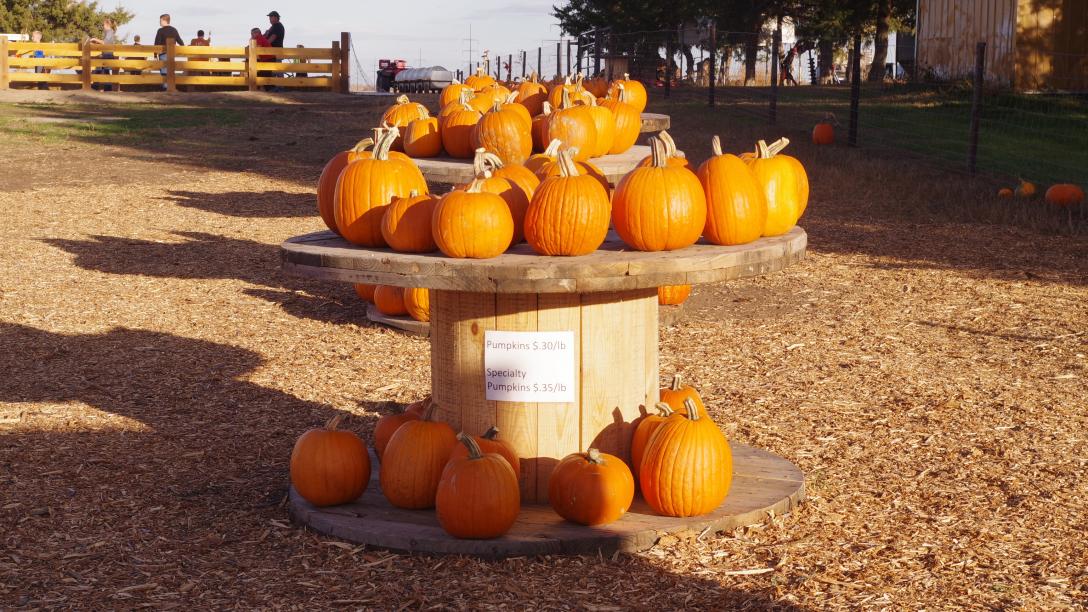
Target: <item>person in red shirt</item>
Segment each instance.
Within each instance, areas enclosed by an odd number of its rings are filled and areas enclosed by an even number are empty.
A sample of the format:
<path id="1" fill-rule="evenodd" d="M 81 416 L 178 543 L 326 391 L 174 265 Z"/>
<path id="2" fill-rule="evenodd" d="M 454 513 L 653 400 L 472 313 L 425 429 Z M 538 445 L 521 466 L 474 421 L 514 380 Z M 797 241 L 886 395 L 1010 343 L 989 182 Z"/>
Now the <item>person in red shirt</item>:
<path id="1" fill-rule="evenodd" d="M 270 47 L 272 46 L 266 37 L 264 36 L 259 28 L 252 28 L 251 33 L 251 40 L 255 41 L 256 46 L 261 47 Z M 275 61 L 275 57 L 270 55 L 258 55 L 258 61 L 264 62 L 269 61 Z"/>

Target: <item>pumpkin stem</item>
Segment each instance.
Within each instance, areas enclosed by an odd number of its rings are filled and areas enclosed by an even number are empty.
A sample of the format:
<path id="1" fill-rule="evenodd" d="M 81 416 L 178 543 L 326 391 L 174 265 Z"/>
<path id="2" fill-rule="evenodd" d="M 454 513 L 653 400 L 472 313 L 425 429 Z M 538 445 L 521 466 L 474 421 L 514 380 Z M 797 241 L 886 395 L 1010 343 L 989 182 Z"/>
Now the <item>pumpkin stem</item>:
<path id="1" fill-rule="evenodd" d="M 570 94 L 570 91 L 565 88 L 562 91 L 562 95 L 560 108 L 565 109 L 570 108 L 572 105 Z M 570 83 L 569 76 L 566 82 Z"/>
<path id="2" fill-rule="evenodd" d="M 683 152 L 679 151 L 674 140 L 669 133 L 663 129 L 657 136 L 663 141 L 668 157 L 673 157 L 684 158 L 685 156 Z"/>
<path id="3" fill-rule="evenodd" d="M 469 87 L 464 89 L 460 90 L 458 100 L 459 104 L 468 105 L 469 100 L 474 97 L 474 93 Z"/>
<path id="4" fill-rule="evenodd" d="M 335 415 L 326 423 L 325 428 L 330 431 L 335 431 L 338 427 L 344 418 L 344 413 L 339 413 Z"/>
<path id="5" fill-rule="evenodd" d="M 514 91 L 506 98 L 505 103 L 510 104 L 516 103 L 519 96 L 519 92 Z"/>
<path id="6" fill-rule="evenodd" d="M 554 158 L 557 157 L 559 151 L 562 144 L 561 139 L 553 139 L 546 148 L 543 153 L 543 155 Z"/>
<path id="7" fill-rule="evenodd" d="M 468 450 L 470 460 L 482 459 L 483 455 L 482 451 L 477 442 L 473 437 L 462 432 L 457 434 L 457 438 Z"/>
<path id="8" fill-rule="evenodd" d="M 502 109 L 501 108 L 503 102 L 499 99 L 495 99 L 492 105 L 491 112 L 498 112 Z"/>
<path id="9" fill-rule="evenodd" d="M 757 158 L 762 159 L 772 158 L 786 148 L 790 141 L 786 138 L 781 138 L 769 145 L 763 140 L 758 141 L 757 146 Z"/>
<path id="10" fill-rule="evenodd" d="M 475 150 L 475 155 L 473 161 L 473 173 L 476 178 L 489 179 L 492 175 L 488 163 L 487 152 L 485 148 L 481 147 Z"/>
<path id="11" fill-rule="evenodd" d="M 353 153 L 360 153 L 364 152 L 371 147 L 374 143 L 374 139 L 369 137 L 361 140 L 350 150 Z"/>
<path id="12" fill-rule="evenodd" d="M 652 154 L 652 167 L 661 168 L 667 167 L 667 163 L 668 155 L 665 144 L 657 137 L 650 137 L 650 143 Z"/>
<path id="13" fill-rule="evenodd" d="M 673 376 L 670 387 L 671 390 L 676 391 L 681 390 L 682 386 L 682 375 L 679 373 L 675 373 Z"/>
<path id="14" fill-rule="evenodd" d="M 466 193 L 482 193 L 482 180 L 479 178 L 474 178 L 472 182 L 469 184 L 465 190 Z"/>
<path id="15" fill-rule="evenodd" d="M 495 440 L 499 434 L 499 430 L 496 426 L 492 426 L 484 433 L 482 437 L 488 440 Z"/>
<path id="16" fill-rule="evenodd" d="M 628 95 L 623 84 L 618 82 L 617 87 L 616 100 L 620 102 L 627 103 L 627 99 Z"/>
<path id="17" fill-rule="evenodd" d="M 532 71 L 530 77 L 530 81 L 535 84 L 539 82 L 538 79 L 538 75 L 536 71 L 534 71 L 536 70 Z"/>
<path id="18" fill-rule="evenodd" d="M 388 160 L 391 147 L 395 140 L 400 134 L 399 130 L 396 126 L 392 126 L 384 129 L 382 134 L 376 141 L 374 147 L 373 158 L 376 160 Z"/>
<path id="19" fill-rule="evenodd" d="M 408 199 L 409 198 L 414 198 L 419 196 L 420 195 L 418 189 L 411 189 L 409 193 Z"/>
<path id="20" fill-rule="evenodd" d="M 625 72 L 624 75 L 624 79 L 625 81 L 629 81 L 630 79 L 630 74 Z"/>
<path id="21" fill-rule="evenodd" d="M 586 453 L 586 457 L 587 461 L 591 463 L 600 465 L 605 463 L 605 461 L 601 454 L 599 450 L 595 448 L 590 448 Z"/>
<path id="22" fill-rule="evenodd" d="M 719 156 L 723 155 L 722 147 L 720 137 L 717 135 L 713 135 L 711 143 L 712 149 L 715 156 Z"/>
<path id="23" fill-rule="evenodd" d="M 672 408 L 667 403 L 663 402 L 658 402 L 654 407 L 661 412 L 662 416 L 666 417 L 671 416 L 674 412 Z"/>
<path id="24" fill-rule="evenodd" d="M 559 165 L 559 172 L 561 177 L 576 177 L 580 175 L 574 160 L 577 151 L 577 147 L 570 147 L 558 153 L 557 162 Z"/>
<path id="25" fill-rule="evenodd" d="M 687 412 L 687 418 L 693 421 L 697 421 L 700 417 L 698 409 L 692 398 L 686 398 L 683 403 L 684 406 Z"/>
<path id="26" fill-rule="evenodd" d="M 426 421 L 431 421 L 437 408 L 437 404 L 432 401 L 428 402 L 427 403 L 425 399 L 426 404 L 424 408 L 421 420 Z"/>
<path id="27" fill-rule="evenodd" d="M 408 104 L 410 101 L 407 95 L 402 94 L 395 98 L 395 102 L 399 105 Z"/>
<path id="28" fill-rule="evenodd" d="M 552 114 L 552 107 L 549 102 L 545 101 L 542 107 L 542 115 L 546 116 Z"/>

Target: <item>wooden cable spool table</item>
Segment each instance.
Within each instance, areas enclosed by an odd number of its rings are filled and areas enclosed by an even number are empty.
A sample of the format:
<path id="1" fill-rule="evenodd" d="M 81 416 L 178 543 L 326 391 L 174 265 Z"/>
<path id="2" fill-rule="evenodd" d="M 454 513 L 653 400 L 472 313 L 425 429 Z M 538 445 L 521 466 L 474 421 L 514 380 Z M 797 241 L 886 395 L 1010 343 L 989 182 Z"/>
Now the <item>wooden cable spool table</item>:
<path id="1" fill-rule="evenodd" d="M 659 399 L 657 286 L 725 281 L 776 272 L 804 258 L 807 234 L 797 226 L 786 234 L 735 247 L 700 243 L 681 250 L 655 253 L 631 251 L 612 233 L 598 251 L 582 257 L 541 257 L 524 243 L 488 260 L 451 259 L 438 254 L 411 254 L 353 246 L 327 230 L 296 237 L 282 244 L 282 267 L 288 273 L 329 280 L 431 288 L 431 393 L 436 406 L 435 417 L 468 434 L 480 435 L 494 425 L 522 457 L 520 479 L 523 510 L 518 523 L 507 537 L 480 543 L 443 537 L 432 512 L 397 510 L 383 500 L 375 476 L 366 494 L 356 503 L 329 509 L 314 508 L 292 492 L 292 514 L 313 528 L 354 541 L 407 550 L 503 555 L 645 549 L 663 532 L 706 527 L 730 528 L 769 510 L 787 511 L 804 496 L 803 476 L 788 460 L 735 443 L 734 487 L 721 508 L 706 516 L 683 519 L 656 516 L 639 500 L 622 520 L 604 527 L 582 528 L 564 522 L 548 508 L 528 505 L 547 502 L 547 480 L 553 468 L 563 456 L 593 447 L 628 460 L 633 422 Z M 537 370 L 497 370 L 484 363 L 505 350 L 530 350 L 509 339 L 539 340 L 546 353 Z M 540 392 L 517 388 L 553 365 L 564 379 L 551 387 L 542 383 Z M 522 393 L 547 401 L 498 400 L 493 397 Z"/>

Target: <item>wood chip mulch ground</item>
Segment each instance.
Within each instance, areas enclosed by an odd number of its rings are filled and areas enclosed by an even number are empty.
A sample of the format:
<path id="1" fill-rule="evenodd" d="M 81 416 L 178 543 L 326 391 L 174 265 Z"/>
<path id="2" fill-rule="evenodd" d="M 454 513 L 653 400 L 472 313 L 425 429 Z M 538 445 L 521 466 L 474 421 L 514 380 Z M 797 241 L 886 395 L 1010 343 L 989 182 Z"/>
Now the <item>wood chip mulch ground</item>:
<path id="1" fill-rule="evenodd" d="M 368 439 L 376 417 L 425 394 L 429 372 L 427 340 L 373 326 L 350 286 L 286 277 L 277 270 L 280 241 L 322 227 L 314 212 L 313 186 L 324 159 L 363 133 L 380 111 L 376 105 L 277 105 L 262 100 L 239 125 L 164 130 L 169 137 L 106 142 L 1 135 L 0 162 L 20 169 L 20 186 L 0 189 L 0 608 L 170 609 L 174 608 L 577 609 L 877 608 L 916 609 L 1074 608 L 1088 603 L 1088 458 L 1088 238 L 1000 224 L 953 223 L 937 210 L 977 200 L 990 186 L 908 162 L 837 148 L 823 152 L 800 144 L 794 151 L 809 167 L 814 195 L 802 224 L 811 236 L 807 261 L 778 275 L 698 289 L 683 321 L 662 331 L 662 373 L 680 372 L 699 386 L 729 439 L 769 449 L 796 463 L 807 475 L 808 498 L 795 513 L 731 532 L 665 538 L 647 552 L 610 558 L 557 556 L 489 562 L 468 558 L 399 555 L 346 543 L 291 525 L 284 508 L 287 459 L 295 436 L 343 411 L 350 427 Z M 674 118 L 677 139 L 695 160 L 708 155 L 706 116 Z M 756 134 L 778 137 L 761 126 L 710 125 L 735 149 Z"/>

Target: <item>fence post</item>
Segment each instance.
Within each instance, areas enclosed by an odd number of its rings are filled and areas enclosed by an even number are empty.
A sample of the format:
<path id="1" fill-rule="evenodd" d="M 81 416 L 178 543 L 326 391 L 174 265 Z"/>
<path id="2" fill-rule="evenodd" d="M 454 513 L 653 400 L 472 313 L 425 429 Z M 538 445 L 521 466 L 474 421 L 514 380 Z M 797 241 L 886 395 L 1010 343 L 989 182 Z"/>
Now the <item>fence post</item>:
<path id="1" fill-rule="evenodd" d="M 562 51 L 562 41 L 556 42 L 556 48 L 557 76 L 561 78 L 563 76 L 562 69 L 562 59 L 561 55 Z"/>
<path id="2" fill-rule="evenodd" d="M 861 34 L 857 33 L 854 37 L 851 61 L 851 87 L 850 110 L 850 118 L 848 134 L 848 146 L 857 146 L 858 118 L 860 96 L 861 66 Z"/>
<path id="3" fill-rule="evenodd" d="M 571 49 L 572 43 L 570 39 L 567 39 L 566 44 L 566 70 L 567 74 L 573 74 L 571 68 L 572 61 L 571 60 Z"/>
<path id="4" fill-rule="evenodd" d="M 81 73 L 82 89 L 86 91 L 92 89 L 91 74 L 91 45 L 85 42 L 82 46 L 81 69 Z"/>
<path id="5" fill-rule="evenodd" d="M 350 70 L 351 64 L 350 60 L 351 46 L 351 32 L 341 32 L 340 49 L 340 80 L 339 87 L 340 93 L 345 94 L 350 93 Z M 301 59 L 305 62 L 305 57 Z"/>
<path id="6" fill-rule="evenodd" d="M 7 37 L 0 37 L 0 90 L 5 90 L 9 88 L 9 61 L 8 56 L 9 52 L 8 47 L 8 41 Z"/>
<path id="7" fill-rule="evenodd" d="M 331 41 L 331 52 L 330 81 L 329 91 L 334 92 L 340 92 L 340 79 L 343 68 L 340 59 L 341 57 L 339 41 Z M 301 61 L 305 58 L 299 58 Z"/>
<path id="8" fill-rule="evenodd" d="M 168 92 L 176 92 L 176 73 L 175 69 L 176 61 L 176 47 L 174 38 L 167 38 L 165 42 L 166 58 L 165 62 L 166 74 L 166 87 Z"/>
<path id="9" fill-rule="evenodd" d="M 665 52 L 664 83 L 664 97 L 669 98 L 671 94 L 671 62 L 672 58 L 671 33 L 666 33 L 665 42 Z"/>
<path id="10" fill-rule="evenodd" d="M 711 22 L 710 27 L 710 49 L 708 71 L 708 105 L 714 107 L 716 103 L 716 90 L 715 67 L 715 63 L 717 48 L 716 22 Z"/>
<path id="11" fill-rule="evenodd" d="M 775 125 L 777 120 L 777 104 L 779 84 L 779 65 L 781 54 L 781 30 L 782 20 L 780 17 L 777 22 L 777 27 L 772 36 L 771 65 L 771 83 L 769 107 L 769 124 Z"/>
<path id="12" fill-rule="evenodd" d="M 583 54 L 584 44 L 582 35 L 579 35 L 577 39 L 577 46 L 576 61 L 577 70 L 579 73 L 583 73 Z"/>
<path id="13" fill-rule="evenodd" d="M 513 75 L 513 63 L 512 59 L 513 55 L 508 53 L 507 72 L 507 81 L 509 82 L 513 80 L 512 73 Z"/>
<path id="14" fill-rule="evenodd" d="M 985 54 L 986 42 L 978 42 L 976 46 L 976 57 L 973 84 L 973 91 L 971 113 L 968 158 L 968 169 L 971 174 L 976 173 L 977 163 L 977 155 L 980 118 L 984 81 Z"/>
<path id="15" fill-rule="evenodd" d="M 256 46 L 256 41 L 250 38 L 246 53 L 246 81 L 249 92 L 258 90 L 257 81 L 257 74 L 256 65 L 257 61 Z"/>
<path id="16" fill-rule="evenodd" d="M 526 72 L 527 52 L 524 50 L 522 50 L 521 55 L 522 55 L 521 60 L 521 76 L 523 80 L 526 76 Z"/>
<path id="17" fill-rule="evenodd" d="M 607 46 L 611 54 L 615 55 L 614 39 L 612 34 L 610 30 L 607 39 Z M 614 62 L 607 62 L 607 78 L 610 83 L 614 78 Z"/>
<path id="18" fill-rule="evenodd" d="M 544 75 L 542 73 L 542 47 L 538 47 L 537 69 L 536 73 L 537 73 L 538 78 L 544 78 Z"/>

